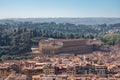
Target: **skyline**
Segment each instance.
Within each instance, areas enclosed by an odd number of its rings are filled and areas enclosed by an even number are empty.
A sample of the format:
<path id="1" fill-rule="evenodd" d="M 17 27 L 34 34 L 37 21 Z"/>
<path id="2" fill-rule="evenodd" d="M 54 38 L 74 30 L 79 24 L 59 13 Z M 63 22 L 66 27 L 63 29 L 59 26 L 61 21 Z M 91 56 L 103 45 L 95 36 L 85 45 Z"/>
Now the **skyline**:
<path id="1" fill-rule="evenodd" d="M 49 18 L 47 17 L 52 18 L 63 17 L 72 18 L 77 17 L 75 18 L 94 17 L 103 17 L 107 18 L 111 17 L 120 18 L 120 0 L 89 0 L 58 0 L 0 0 L 0 19 L 7 18 Z"/>

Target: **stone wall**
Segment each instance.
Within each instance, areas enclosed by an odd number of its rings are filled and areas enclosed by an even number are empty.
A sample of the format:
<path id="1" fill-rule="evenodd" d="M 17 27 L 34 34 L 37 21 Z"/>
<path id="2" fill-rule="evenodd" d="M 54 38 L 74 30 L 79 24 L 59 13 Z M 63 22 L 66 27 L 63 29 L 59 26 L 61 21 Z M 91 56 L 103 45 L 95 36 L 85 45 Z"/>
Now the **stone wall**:
<path id="1" fill-rule="evenodd" d="M 86 44 L 86 40 L 63 40 L 62 43 L 63 41 L 63 45 L 64 47 L 75 46 L 85 45 Z"/>
<path id="2" fill-rule="evenodd" d="M 92 46 L 90 45 L 84 45 L 80 46 L 72 46 L 74 47 L 71 46 L 67 47 L 63 47 L 55 51 L 57 52 L 54 53 L 82 53 L 91 52 L 92 50 Z"/>
<path id="3" fill-rule="evenodd" d="M 76 54 L 77 52 L 77 54 L 82 53 L 90 53 L 95 50 L 96 50 L 94 45 L 98 45 L 96 44 L 87 44 L 87 41 L 89 40 L 77 39 L 73 40 L 75 39 L 68 40 L 70 39 L 67 40 L 67 39 L 64 40 L 55 40 L 49 41 L 45 42 L 47 41 L 41 41 L 43 42 L 40 41 L 39 45 L 39 49 L 42 54 L 55 54 L 68 53 L 72 53 Z M 63 45 L 61 45 L 62 42 Z"/>

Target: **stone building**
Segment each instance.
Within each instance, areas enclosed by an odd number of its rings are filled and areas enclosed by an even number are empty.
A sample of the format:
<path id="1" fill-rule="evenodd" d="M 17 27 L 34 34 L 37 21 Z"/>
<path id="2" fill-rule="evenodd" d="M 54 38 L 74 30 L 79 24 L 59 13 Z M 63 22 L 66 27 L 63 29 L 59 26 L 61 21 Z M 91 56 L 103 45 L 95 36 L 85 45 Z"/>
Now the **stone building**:
<path id="1" fill-rule="evenodd" d="M 9 66 L 0 65 L 0 78 L 2 77 L 2 78 L 7 77 L 8 75 L 11 74 L 11 72 Z M 0 80 L 1 80 L 1 79 Z"/>
<path id="2" fill-rule="evenodd" d="M 84 66 L 77 66 L 75 67 L 76 71 L 76 74 L 82 75 L 85 74 L 92 74 L 97 75 L 101 77 L 107 77 L 108 70 L 106 66 L 102 65 L 95 66 L 91 65 L 88 65 Z"/>
<path id="3" fill-rule="evenodd" d="M 71 75 L 75 75 L 76 73 L 76 68 L 72 66 L 68 66 L 66 71 L 67 73 L 67 74 Z"/>
<path id="4" fill-rule="evenodd" d="M 82 53 L 90 53 L 94 51 L 99 49 L 99 47 L 101 44 L 101 42 L 96 40 L 81 39 L 49 39 L 47 40 L 41 40 L 39 43 L 39 50 L 41 54 L 52 54 L 50 55 L 54 54 L 69 53 L 79 54 Z"/>
<path id="5" fill-rule="evenodd" d="M 43 73 L 47 75 L 54 75 L 55 73 L 55 68 L 53 66 L 49 65 L 48 65 L 44 67 Z"/>

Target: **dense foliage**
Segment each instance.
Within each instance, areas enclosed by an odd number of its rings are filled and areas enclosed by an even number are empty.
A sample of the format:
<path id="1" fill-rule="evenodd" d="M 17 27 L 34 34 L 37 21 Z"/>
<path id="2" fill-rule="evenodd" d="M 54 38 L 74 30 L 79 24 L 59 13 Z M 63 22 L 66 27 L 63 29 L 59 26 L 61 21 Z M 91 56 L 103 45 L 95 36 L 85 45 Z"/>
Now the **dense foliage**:
<path id="1" fill-rule="evenodd" d="M 120 46 L 120 34 L 105 34 L 101 39 L 105 44 L 110 45 L 115 45 L 116 44 Z"/>
<path id="2" fill-rule="evenodd" d="M 37 46 L 40 39 L 47 38 L 55 38 L 59 39 L 68 38 L 66 39 L 73 38 L 84 38 L 97 39 L 101 39 L 104 43 L 105 44 L 112 45 L 116 45 L 114 44 L 120 43 L 120 23 L 116 24 L 112 24 L 108 25 L 104 24 L 98 25 L 78 25 L 67 23 L 53 23 L 55 22 L 47 23 L 41 23 L 23 22 L 19 22 L 15 23 L 12 23 L 0 24 L 0 55 L 10 54 L 11 55 L 17 55 L 26 53 L 31 51 L 31 47 Z M 112 35 L 106 35 L 110 33 L 111 34 L 112 32 Z M 113 34 L 114 33 L 116 34 Z"/>

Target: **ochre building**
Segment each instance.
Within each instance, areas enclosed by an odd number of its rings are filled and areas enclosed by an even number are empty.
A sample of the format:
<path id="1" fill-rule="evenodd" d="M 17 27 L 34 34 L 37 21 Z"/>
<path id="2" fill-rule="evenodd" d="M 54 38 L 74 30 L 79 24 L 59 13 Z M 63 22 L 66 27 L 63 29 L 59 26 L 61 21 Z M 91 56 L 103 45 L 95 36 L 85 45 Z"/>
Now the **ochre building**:
<path id="1" fill-rule="evenodd" d="M 101 45 L 101 42 L 96 40 L 84 39 L 50 39 L 46 40 L 40 40 L 39 45 L 39 50 L 41 54 L 58 54 L 65 53 L 69 54 L 67 53 L 71 54 L 69 53 L 74 54 L 79 54 L 86 53 L 90 53 L 94 51 L 99 50 L 99 46 Z"/>

